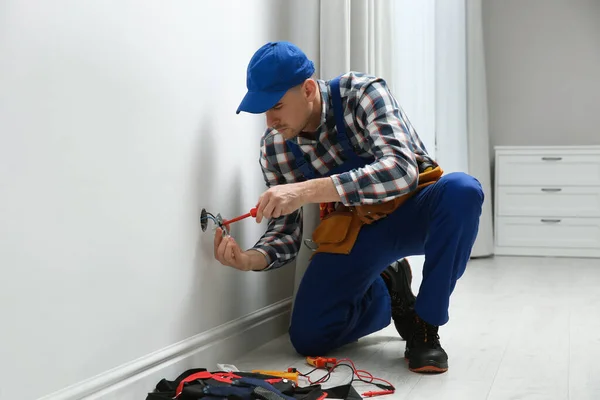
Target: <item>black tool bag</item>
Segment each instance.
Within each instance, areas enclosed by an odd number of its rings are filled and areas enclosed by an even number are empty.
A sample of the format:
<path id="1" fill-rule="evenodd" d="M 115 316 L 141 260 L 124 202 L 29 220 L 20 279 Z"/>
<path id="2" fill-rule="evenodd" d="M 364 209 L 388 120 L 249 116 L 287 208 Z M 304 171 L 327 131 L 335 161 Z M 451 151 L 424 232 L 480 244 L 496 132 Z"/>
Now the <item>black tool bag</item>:
<path id="1" fill-rule="evenodd" d="M 210 372 L 203 368 L 186 370 L 173 381 L 162 379 L 156 386 L 155 390 L 147 395 L 146 400 L 242 400 L 252 400 L 256 399 L 269 400 L 320 400 L 328 398 L 351 400 L 362 400 L 362 398 L 350 384 L 324 389 L 319 385 L 313 385 L 305 387 L 297 387 L 294 382 L 279 377 L 247 372 L 226 372 L 222 371 Z"/>

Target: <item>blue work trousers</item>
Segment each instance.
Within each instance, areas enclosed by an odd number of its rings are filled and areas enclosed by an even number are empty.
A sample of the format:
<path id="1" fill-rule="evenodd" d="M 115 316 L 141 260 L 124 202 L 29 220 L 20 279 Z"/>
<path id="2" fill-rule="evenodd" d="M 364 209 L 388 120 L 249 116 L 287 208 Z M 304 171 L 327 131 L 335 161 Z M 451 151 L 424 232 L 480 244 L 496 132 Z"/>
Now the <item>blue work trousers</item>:
<path id="1" fill-rule="evenodd" d="M 385 218 L 374 223 L 363 227 L 350 254 L 316 253 L 311 261 L 300 284 L 294 306 L 289 332 L 292 343 L 298 353 L 307 356 L 318 356 L 384 328 L 391 323 L 391 302 L 389 293 L 380 274 L 394 261 L 411 255 L 424 255 L 423 278 L 416 298 L 415 311 L 424 320 L 434 325 L 444 325 L 449 319 L 448 309 L 450 297 L 458 280 L 464 272 L 477 234 L 484 195 L 480 183 L 472 176 L 462 173 L 450 173 L 442 176 L 436 183 L 426 187 Z"/>

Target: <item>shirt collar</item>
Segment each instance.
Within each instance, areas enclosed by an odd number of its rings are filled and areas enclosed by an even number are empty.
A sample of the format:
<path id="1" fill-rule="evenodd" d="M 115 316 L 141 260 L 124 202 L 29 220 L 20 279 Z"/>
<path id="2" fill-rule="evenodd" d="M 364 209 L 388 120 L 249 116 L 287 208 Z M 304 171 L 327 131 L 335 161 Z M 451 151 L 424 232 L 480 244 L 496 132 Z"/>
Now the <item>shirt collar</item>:
<path id="1" fill-rule="evenodd" d="M 321 95 L 322 102 L 321 103 L 322 108 L 321 117 L 321 122 L 317 130 L 319 131 L 323 129 L 322 128 L 327 126 L 327 116 L 328 112 L 330 95 L 329 90 L 329 86 L 325 82 L 321 80 L 317 80 L 318 85 L 319 84 Z"/>

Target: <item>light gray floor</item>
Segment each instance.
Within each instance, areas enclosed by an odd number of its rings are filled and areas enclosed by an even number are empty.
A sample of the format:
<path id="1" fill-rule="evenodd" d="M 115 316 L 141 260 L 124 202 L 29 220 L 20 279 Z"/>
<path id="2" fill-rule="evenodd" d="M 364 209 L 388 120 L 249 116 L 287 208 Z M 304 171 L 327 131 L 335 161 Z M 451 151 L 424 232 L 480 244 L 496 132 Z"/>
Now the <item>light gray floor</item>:
<path id="1" fill-rule="evenodd" d="M 440 328 L 441 343 L 449 354 L 449 371 L 441 375 L 420 375 L 409 371 L 403 355 L 405 345 L 392 326 L 337 351 L 334 356 L 351 358 L 359 369 L 364 369 L 379 377 L 390 380 L 398 388 L 394 395 L 381 396 L 374 399 L 542 399 L 546 400 L 561 399 L 600 399 L 600 259 L 584 259 L 511 257 L 496 257 L 471 261 L 451 300 L 450 323 Z M 236 361 L 236 366 L 241 369 L 285 369 L 292 366 L 306 372 L 311 369 L 292 349 L 287 336 L 283 336 Z M 335 374 L 334 384 L 350 377 L 344 368 Z M 414 287 L 415 293 L 420 282 L 420 265 L 416 262 Z M 378 388 L 360 383 L 354 383 L 359 393 Z"/>

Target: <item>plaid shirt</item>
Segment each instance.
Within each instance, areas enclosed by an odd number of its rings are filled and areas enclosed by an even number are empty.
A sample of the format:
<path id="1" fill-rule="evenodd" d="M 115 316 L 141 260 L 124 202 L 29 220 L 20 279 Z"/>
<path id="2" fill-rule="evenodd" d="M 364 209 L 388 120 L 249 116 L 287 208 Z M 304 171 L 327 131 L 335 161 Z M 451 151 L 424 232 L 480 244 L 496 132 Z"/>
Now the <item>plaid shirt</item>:
<path id="1" fill-rule="evenodd" d="M 424 145 L 401 108 L 389 90 L 384 80 L 361 73 L 352 72 L 342 76 L 340 80 L 340 92 L 346 130 L 352 145 L 360 157 L 375 158 L 374 162 L 360 169 L 330 176 L 345 206 L 386 202 L 414 190 L 418 182 L 418 173 L 437 164 L 427 153 Z M 322 176 L 333 168 L 343 163 L 341 146 L 337 143 L 334 113 L 328 81 L 317 80 L 321 91 L 322 101 L 321 123 L 313 138 L 299 137 L 292 139 L 309 158 L 313 168 Z M 290 214 L 271 219 L 266 232 L 252 248 L 261 252 L 267 257 L 268 265 L 265 270 L 278 268 L 292 261 L 297 255 L 301 244 L 302 232 L 302 208 Z M 260 164 L 267 187 L 304 181 L 304 175 L 295 167 L 293 152 L 286 146 L 284 137 L 274 129 L 268 129 L 261 139 Z"/>

